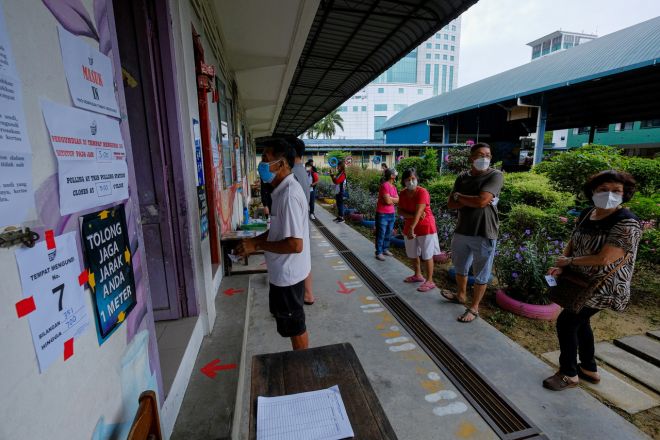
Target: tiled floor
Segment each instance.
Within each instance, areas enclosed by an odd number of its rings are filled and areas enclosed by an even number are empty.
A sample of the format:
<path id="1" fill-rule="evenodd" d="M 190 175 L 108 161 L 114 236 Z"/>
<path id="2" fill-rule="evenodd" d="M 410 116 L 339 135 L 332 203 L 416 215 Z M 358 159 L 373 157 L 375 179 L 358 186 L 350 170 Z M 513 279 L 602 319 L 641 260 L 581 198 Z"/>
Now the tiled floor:
<path id="1" fill-rule="evenodd" d="M 190 317 L 177 320 L 155 322 L 157 339 L 165 397 L 168 394 L 191 336 L 198 317 Z"/>

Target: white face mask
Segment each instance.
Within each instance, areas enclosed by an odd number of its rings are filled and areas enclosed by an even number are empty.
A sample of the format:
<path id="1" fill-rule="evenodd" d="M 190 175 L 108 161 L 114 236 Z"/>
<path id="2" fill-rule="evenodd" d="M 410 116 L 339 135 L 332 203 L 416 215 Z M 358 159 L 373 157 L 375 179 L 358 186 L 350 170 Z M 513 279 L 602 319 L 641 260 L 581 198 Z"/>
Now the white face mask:
<path id="1" fill-rule="evenodd" d="M 618 206 L 622 203 L 622 195 L 617 193 L 609 192 L 600 192 L 593 194 L 592 199 L 596 207 L 603 209 L 610 209 L 614 208 Z"/>
<path id="2" fill-rule="evenodd" d="M 473 165 L 475 169 L 482 171 L 488 169 L 488 168 L 490 164 L 490 159 L 488 158 L 479 158 L 474 160 Z"/>
<path id="3" fill-rule="evenodd" d="M 408 190 L 413 191 L 416 189 L 417 185 L 417 180 L 415 179 L 410 179 L 405 185 Z"/>

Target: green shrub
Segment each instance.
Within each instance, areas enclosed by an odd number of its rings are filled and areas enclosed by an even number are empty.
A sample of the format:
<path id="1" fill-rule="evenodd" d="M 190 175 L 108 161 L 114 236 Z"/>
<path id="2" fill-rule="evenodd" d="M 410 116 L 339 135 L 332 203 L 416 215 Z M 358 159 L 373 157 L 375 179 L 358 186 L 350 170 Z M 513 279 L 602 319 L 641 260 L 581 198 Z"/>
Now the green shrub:
<path id="1" fill-rule="evenodd" d="M 334 191 L 335 185 L 331 182 L 329 178 L 325 179 L 321 178 L 316 186 L 317 198 L 330 198 L 334 197 Z M 327 177 L 326 175 L 322 177 Z"/>
<path id="2" fill-rule="evenodd" d="M 543 231 L 547 237 L 553 240 L 562 240 L 568 238 L 574 225 L 566 217 L 546 212 L 540 208 L 524 205 L 514 205 L 501 223 L 503 233 L 513 236 L 523 234 L 527 231 Z"/>
<path id="3" fill-rule="evenodd" d="M 614 169 L 623 169 L 624 159 L 618 148 L 608 146 L 592 144 L 555 155 L 535 166 L 534 171 L 548 176 L 557 190 L 569 192 L 582 199 L 582 188 L 585 181 L 592 175 L 603 170 Z"/>
<path id="4" fill-rule="evenodd" d="M 625 159 L 624 166 L 625 171 L 626 171 L 634 176 L 637 182 L 637 191 L 638 191 L 646 195 L 652 195 L 660 191 L 660 158 L 653 159 L 637 157 L 630 157 Z"/>
<path id="5" fill-rule="evenodd" d="M 631 200 L 624 205 L 627 207 L 642 220 L 649 221 L 660 221 L 660 193 L 653 194 L 652 196 L 646 196 L 636 193 Z"/>
<path id="6" fill-rule="evenodd" d="M 382 174 L 380 170 L 372 169 L 364 169 L 364 170 L 357 166 L 346 167 L 346 172 L 349 188 L 349 193 L 354 187 L 359 187 L 371 193 L 376 194 L 378 193 L 380 182 L 381 184 Z"/>
<path id="7" fill-rule="evenodd" d="M 431 148 L 427 148 L 424 153 L 424 156 L 407 158 L 403 159 L 397 164 L 396 168 L 400 175 L 406 170 L 412 168 L 416 169 L 420 185 L 430 181 L 439 175 L 438 166 L 438 158 L 437 151 Z"/>
<path id="8" fill-rule="evenodd" d="M 557 191 L 552 186 L 546 176 L 529 173 L 506 173 L 498 207 L 499 211 L 505 213 L 511 210 L 512 206 L 520 204 L 537 207 L 558 215 L 564 215 L 574 205 L 575 201 L 574 197 L 569 193 Z"/>
<path id="9" fill-rule="evenodd" d="M 652 228 L 643 232 L 640 243 L 638 248 L 637 259 L 660 265 L 660 231 L 656 228 Z"/>
<path id="10" fill-rule="evenodd" d="M 469 158 L 470 154 L 470 147 L 461 147 L 459 148 L 451 148 L 448 150 L 448 154 L 445 160 L 445 162 L 449 170 L 453 173 L 458 174 L 463 171 L 469 170 L 470 168 Z"/>
<path id="11" fill-rule="evenodd" d="M 431 206 L 434 211 L 437 209 L 446 210 L 447 209 L 447 203 L 449 195 L 452 191 L 456 176 L 452 174 L 445 174 L 425 184 L 424 186 L 430 194 Z"/>
<path id="12" fill-rule="evenodd" d="M 330 159 L 334 157 L 338 159 L 338 161 L 340 160 L 344 160 L 346 157 L 350 155 L 350 154 L 351 153 L 340 150 L 333 150 L 326 153 L 326 160 L 329 164 Z"/>
<path id="13" fill-rule="evenodd" d="M 357 212 L 363 215 L 365 219 L 372 219 L 375 217 L 376 203 L 375 196 L 368 191 L 358 186 L 349 186 L 348 197 L 345 202 L 346 206 L 352 208 L 356 209 Z"/>

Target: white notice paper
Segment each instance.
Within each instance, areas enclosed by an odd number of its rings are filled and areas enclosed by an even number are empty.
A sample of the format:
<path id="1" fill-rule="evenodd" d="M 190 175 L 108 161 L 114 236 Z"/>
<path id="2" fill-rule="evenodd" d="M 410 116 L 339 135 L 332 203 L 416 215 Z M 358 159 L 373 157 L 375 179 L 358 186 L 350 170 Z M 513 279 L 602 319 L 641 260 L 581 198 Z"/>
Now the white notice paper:
<path id="1" fill-rule="evenodd" d="M 34 206 L 34 199 L 32 181 L 32 154 L 13 151 L 3 151 L 0 147 L 0 227 L 11 225 L 20 224 L 28 219 L 30 211 Z"/>
<path id="2" fill-rule="evenodd" d="M 62 58 L 69 89 L 75 106 L 119 118 L 120 116 L 115 94 L 112 62 L 108 57 L 78 37 L 70 33 L 60 26 L 58 26 Z"/>
<path id="3" fill-rule="evenodd" d="M 125 149 L 118 121 L 105 116 L 42 100 L 41 104 L 44 117 L 50 136 L 51 142 L 59 167 L 60 212 L 64 215 L 120 201 L 128 198 L 128 172 Z"/>
<path id="4" fill-rule="evenodd" d="M 15 251 L 20 275 L 24 298 L 33 298 L 36 309 L 27 315 L 41 374 L 56 360 L 66 358 L 65 342 L 80 335 L 87 329 L 89 322 L 84 300 L 84 289 L 78 280 L 81 270 L 76 241 L 76 232 L 70 232 L 54 238 L 55 248 L 48 250 L 46 240 L 36 243 L 33 248 L 20 248 Z M 71 351 L 75 345 L 75 339 L 71 344 Z M 72 351 L 67 355 L 73 355 Z"/>
<path id="5" fill-rule="evenodd" d="M 257 440 L 331 440 L 349 438 L 354 436 L 337 384 L 336 385 L 327 389 L 277 397 L 258 397 L 257 418 Z"/>
<path id="6" fill-rule="evenodd" d="M 0 5 L 0 74 L 8 74 L 14 77 L 18 76 L 12 51 L 10 42 L 3 11 Z"/>

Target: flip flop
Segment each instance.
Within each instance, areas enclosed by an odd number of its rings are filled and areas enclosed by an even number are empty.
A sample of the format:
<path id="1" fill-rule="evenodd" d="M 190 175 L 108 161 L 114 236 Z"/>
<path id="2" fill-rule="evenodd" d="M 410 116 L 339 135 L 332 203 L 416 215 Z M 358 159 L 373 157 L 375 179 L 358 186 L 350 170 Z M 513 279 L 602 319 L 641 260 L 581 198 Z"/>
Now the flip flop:
<path id="1" fill-rule="evenodd" d="M 404 279 L 404 282 L 409 283 L 425 282 L 426 281 L 423 277 L 419 277 L 415 275 L 412 275 Z"/>
<path id="2" fill-rule="evenodd" d="M 441 296 L 447 300 L 448 302 L 465 305 L 464 304 L 466 303 L 459 300 L 457 294 L 454 293 L 443 288 L 440 292 Z"/>
<path id="3" fill-rule="evenodd" d="M 463 323 L 470 323 L 474 321 L 479 318 L 479 313 L 472 310 L 470 308 L 466 308 L 464 313 L 456 319 L 460 322 Z M 472 314 L 474 317 L 473 319 L 469 320 L 466 319 L 468 315 L 468 314 Z"/>
<path id="4" fill-rule="evenodd" d="M 416 290 L 420 292 L 427 292 L 435 288 L 437 288 L 436 287 L 435 283 L 429 281 L 425 281 L 422 285 L 419 286 Z"/>

